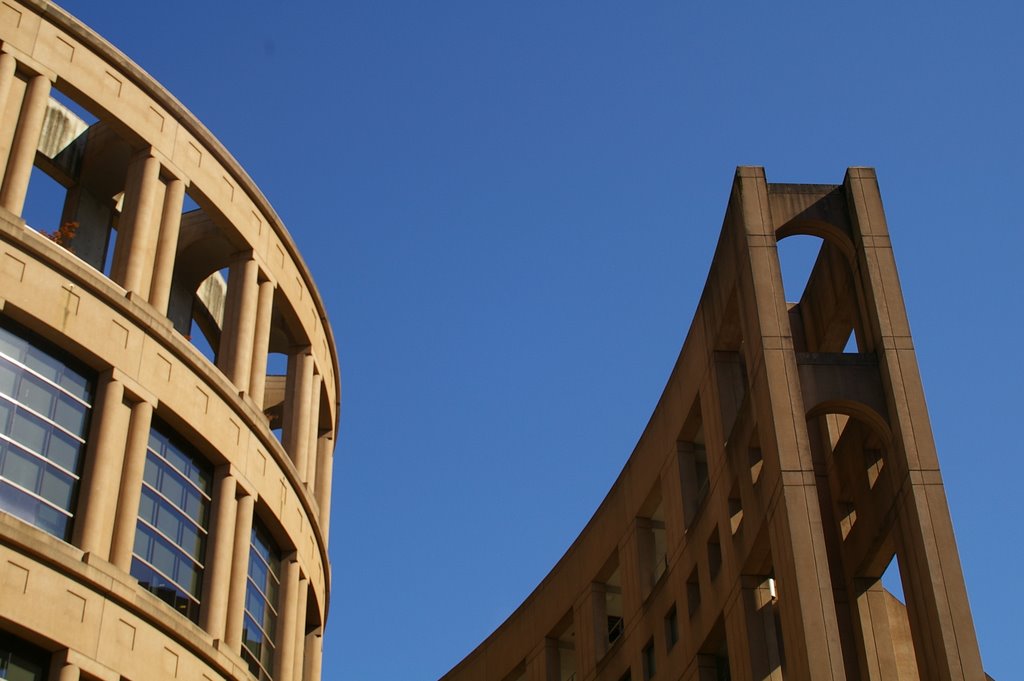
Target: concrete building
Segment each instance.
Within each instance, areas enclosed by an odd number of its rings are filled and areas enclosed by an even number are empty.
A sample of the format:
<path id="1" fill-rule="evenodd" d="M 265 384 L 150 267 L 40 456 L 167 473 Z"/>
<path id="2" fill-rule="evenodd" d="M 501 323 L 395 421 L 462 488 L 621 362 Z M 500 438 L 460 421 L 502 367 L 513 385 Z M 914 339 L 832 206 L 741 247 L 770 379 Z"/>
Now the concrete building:
<path id="1" fill-rule="evenodd" d="M 139 67 L 60 8 L 41 0 L 3 0 L 0 17 L 0 678 L 26 680 L 272 679 L 276 681 L 315 681 L 320 678 L 321 636 L 329 605 L 330 581 L 327 547 L 333 449 L 338 417 L 338 362 L 322 301 L 289 233 L 243 169 L 185 108 Z M 36 203 L 58 196 L 53 224 L 27 224 L 22 215 Z"/>
<path id="2" fill-rule="evenodd" d="M 638 680 L 731 681 L 980 681 L 985 679 L 876 177 L 871 168 L 849 168 L 841 185 L 771 185 L 760 167 L 738 168 L 710 273 L 682 351 L 651 419 L 615 484 L 572 546 L 520 607 L 441 681 L 623 681 Z M 821 247 L 804 290 L 785 295 L 776 243 L 795 234 L 821 238 Z M 906 604 L 891 595 L 879 581 L 893 560 L 898 564 Z"/>

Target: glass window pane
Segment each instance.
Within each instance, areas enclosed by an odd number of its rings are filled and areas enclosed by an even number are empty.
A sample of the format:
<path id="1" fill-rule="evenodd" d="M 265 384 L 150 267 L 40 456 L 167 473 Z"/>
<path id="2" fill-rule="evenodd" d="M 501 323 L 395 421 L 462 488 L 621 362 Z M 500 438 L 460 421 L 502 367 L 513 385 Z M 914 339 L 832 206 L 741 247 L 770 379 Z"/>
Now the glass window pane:
<path id="1" fill-rule="evenodd" d="M 87 402 L 91 401 L 91 381 L 83 375 L 70 367 L 65 366 L 60 378 L 57 382 L 64 389 L 74 396 Z"/>
<path id="2" fill-rule="evenodd" d="M 47 458 L 68 470 L 77 473 L 79 457 L 83 448 L 82 444 L 67 434 L 50 427 L 50 436 L 44 454 Z"/>
<path id="3" fill-rule="evenodd" d="M 40 379 L 25 372 L 21 378 L 16 397 L 19 402 L 40 414 L 49 417 L 51 413 L 55 395 L 55 389 Z"/>
<path id="4" fill-rule="evenodd" d="M 49 501 L 62 508 L 69 509 L 75 482 L 74 478 L 48 465 L 44 472 L 40 494 Z"/>
<path id="5" fill-rule="evenodd" d="M 16 381 L 18 374 L 18 370 L 5 359 L 0 358 L 0 393 L 10 396 L 14 395 Z"/>
<path id="6" fill-rule="evenodd" d="M 31 455 L 19 450 L 12 446 L 6 454 L 3 468 L 0 472 L 5 478 L 30 491 L 38 491 L 39 482 L 44 464 Z"/>
<path id="7" fill-rule="evenodd" d="M 59 395 L 54 411 L 53 420 L 69 431 L 80 436 L 84 435 L 86 423 L 86 416 L 90 410 L 79 402 L 65 395 Z"/>
<path id="8" fill-rule="evenodd" d="M 38 348 L 29 346 L 26 350 L 23 363 L 40 375 L 54 382 L 59 378 L 64 364 Z"/>
<path id="9" fill-rule="evenodd" d="M 45 440 L 48 429 L 44 424 L 35 417 L 19 409 L 15 411 L 12 427 L 12 438 L 27 448 L 39 453 L 44 451 Z"/>

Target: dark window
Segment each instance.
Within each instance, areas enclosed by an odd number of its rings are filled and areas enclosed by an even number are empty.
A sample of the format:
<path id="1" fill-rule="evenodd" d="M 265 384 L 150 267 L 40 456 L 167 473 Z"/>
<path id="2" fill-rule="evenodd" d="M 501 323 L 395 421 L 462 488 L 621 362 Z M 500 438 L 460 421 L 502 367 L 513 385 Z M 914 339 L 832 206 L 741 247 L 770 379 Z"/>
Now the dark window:
<path id="1" fill-rule="evenodd" d="M 263 526 L 254 518 L 251 542 L 243 626 L 243 645 L 242 654 L 254 676 L 261 681 L 271 681 L 276 637 L 278 596 L 280 588 L 280 552 Z"/>
<path id="2" fill-rule="evenodd" d="M 141 584 L 194 622 L 198 620 L 212 487 L 212 471 L 210 465 L 184 442 L 170 434 L 166 426 L 155 422 L 150 434 L 141 495 L 131 572 Z"/>
<path id="3" fill-rule="evenodd" d="M 608 636 L 608 641 L 609 645 L 613 644 L 623 635 L 623 618 L 619 616 L 611 615 L 607 616 Z"/>
<path id="4" fill-rule="evenodd" d="M 649 681 L 656 674 L 656 661 L 654 641 L 650 639 L 643 649 L 643 674 L 645 681 Z"/>
<path id="5" fill-rule="evenodd" d="M 81 470 L 93 395 L 93 381 L 88 370 L 70 357 L 34 334 L 8 320 L 0 318 L 0 509 L 66 541 L 69 537 Z"/>
<path id="6" fill-rule="evenodd" d="M 676 607 L 673 605 L 665 617 L 665 628 L 666 650 L 670 651 L 678 641 L 679 636 L 678 627 L 678 619 Z"/>
<path id="7" fill-rule="evenodd" d="M 28 643 L 10 635 L 0 632 L 0 679 L 9 679 L 13 681 L 44 681 L 49 665 L 49 654 L 42 650 Z"/>

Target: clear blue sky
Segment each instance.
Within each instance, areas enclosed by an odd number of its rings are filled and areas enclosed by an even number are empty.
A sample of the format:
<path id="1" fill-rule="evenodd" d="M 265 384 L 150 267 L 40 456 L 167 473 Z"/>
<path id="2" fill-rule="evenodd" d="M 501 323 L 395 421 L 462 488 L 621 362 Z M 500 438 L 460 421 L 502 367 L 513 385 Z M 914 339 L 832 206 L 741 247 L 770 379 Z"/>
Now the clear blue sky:
<path id="1" fill-rule="evenodd" d="M 986 669 L 1001 681 L 1019 676 L 1021 529 L 1020 346 L 1024 109 L 1021 3 L 727 3 L 432 0 L 317 3 L 76 1 L 63 4 L 162 82 L 212 130 L 250 173 L 288 225 L 324 296 L 339 344 L 343 395 L 331 543 L 334 581 L 324 669 L 327 680 L 434 680 L 468 653 L 522 601 L 583 528 L 642 432 L 683 341 L 707 273 L 736 164 L 765 165 L 770 182 L 839 183 L 847 165 L 877 166 Z"/>

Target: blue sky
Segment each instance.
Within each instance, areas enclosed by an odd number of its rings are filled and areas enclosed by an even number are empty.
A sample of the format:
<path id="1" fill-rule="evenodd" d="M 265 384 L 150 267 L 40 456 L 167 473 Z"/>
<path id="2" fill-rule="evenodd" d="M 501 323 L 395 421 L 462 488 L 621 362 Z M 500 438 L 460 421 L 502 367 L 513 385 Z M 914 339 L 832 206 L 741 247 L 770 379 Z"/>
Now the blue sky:
<path id="1" fill-rule="evenodd" d="M 872 165 L 878 170 L 985 665 L 995 679 L 1012 679 L 1017 669 L 1017 568 L 1024 560 L 1019 522 L 1021 360 L 1021 276 L 1024 125 L 1020 3 L 780 3 L 391 1 L 318 3 L 76 2 L 63 4 L 165 85 L 217 135 L 257 182 L 288 226 L 320 286 L 337 337 L 342 367 L 342 429 L 335 474 L 331 546 L 334 576 L 324 675 L 329 680 L 434 680 L 469 652 L 523 600 L 580 531 L 627 459 L 658 397 L 684 339 L 710 263 L 736 165 L 764 165 L 771 182 L 839 183 L 849 165 Z"/>

